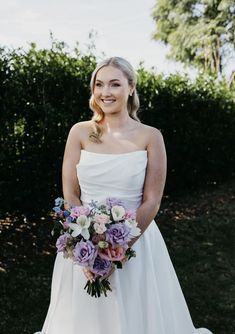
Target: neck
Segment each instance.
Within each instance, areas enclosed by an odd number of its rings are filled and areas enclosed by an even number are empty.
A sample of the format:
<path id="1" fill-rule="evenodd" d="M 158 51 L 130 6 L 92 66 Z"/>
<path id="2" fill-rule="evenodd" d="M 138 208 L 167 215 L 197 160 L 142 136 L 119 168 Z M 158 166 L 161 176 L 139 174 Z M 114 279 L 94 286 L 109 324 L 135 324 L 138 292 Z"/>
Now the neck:
<path id="1" fill-rule="evenodd" d="M 110 133 L 117 131 L 121 131 L 129 127 L 132 120 L 127 111 L 122 113 L 114 114 L 106 114 L 104 118 L 101 123 L 105 130 L 105 132 Z"/>

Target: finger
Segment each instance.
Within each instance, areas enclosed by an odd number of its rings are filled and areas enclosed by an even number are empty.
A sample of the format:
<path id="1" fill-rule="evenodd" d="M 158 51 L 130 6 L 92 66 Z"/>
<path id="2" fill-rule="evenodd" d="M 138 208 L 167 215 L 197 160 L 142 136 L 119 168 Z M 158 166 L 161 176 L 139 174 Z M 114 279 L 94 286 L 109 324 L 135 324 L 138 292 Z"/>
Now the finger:
<path id="1" fill-rule="evenodd" d="M 94 275 L 91 271 L 86 268 L 83 269 L 85 270 L 83 270 L 86 277 L 90 282 L 93 282 L 94 280 Z"/>

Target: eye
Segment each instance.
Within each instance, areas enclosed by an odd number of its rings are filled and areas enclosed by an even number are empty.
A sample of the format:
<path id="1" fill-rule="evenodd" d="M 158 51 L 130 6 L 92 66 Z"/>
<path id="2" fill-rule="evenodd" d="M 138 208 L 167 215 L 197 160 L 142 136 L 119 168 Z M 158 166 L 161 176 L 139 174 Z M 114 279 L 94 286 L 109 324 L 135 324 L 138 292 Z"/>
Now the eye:
<path id="1" fill-rule="evenodd" d="M 101 87 L 101 83 L 97 82 L 96 84 L 95 82 L 95 87 Z"/>
<path id="2" fill-rule="evenodd" d="M 113 83 L 112 86 L 115 87 L 120 87 L 120 84 L 118 83 Z"/>

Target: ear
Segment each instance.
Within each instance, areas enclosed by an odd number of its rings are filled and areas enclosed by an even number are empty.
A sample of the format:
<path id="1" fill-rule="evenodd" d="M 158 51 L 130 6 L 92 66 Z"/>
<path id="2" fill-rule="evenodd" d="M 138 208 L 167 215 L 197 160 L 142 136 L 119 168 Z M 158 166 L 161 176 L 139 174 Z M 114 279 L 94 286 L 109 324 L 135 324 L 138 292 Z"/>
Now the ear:
<path id="1" fill-rule="evenodd" d="M 132 96 L 135 89 L 135 84 L 133 87 L 132 85 L 130 91 L 129 96 Z"/>

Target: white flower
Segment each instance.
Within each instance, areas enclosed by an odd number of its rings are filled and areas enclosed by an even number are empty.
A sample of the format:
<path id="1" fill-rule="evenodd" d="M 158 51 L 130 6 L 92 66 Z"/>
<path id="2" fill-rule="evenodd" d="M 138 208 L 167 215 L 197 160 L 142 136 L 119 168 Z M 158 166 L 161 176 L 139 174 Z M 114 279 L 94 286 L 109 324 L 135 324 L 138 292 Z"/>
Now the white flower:
<path id="1" fill-rule="evenodd" d="M 141 229 L 138 227 L 137 226 L 138 224 L 136 220 L 126 220 L 125 223 L 131 230 L 130 233 L 132 237 L 136 237 L 140 235 L 141 233 Z"/>
<path id="2" fill-rule="evenodd" d="M 88 229 L 90 226 L 90 218 L 84 215 L 82 215 L 76 219 L 76 223 L 70 223 L 69 226 L 73 231 L 72 234 L 73 237 L 76 237 L 81 234 L 84 238 L 84 239 L 88 240 L 90 238 L 90 234 Z"/>
<path id="3" fill-rule="evenodd" d="M 103 234 L 107 229 L 105 225 L 106 224 L 100 223 L 95 223 L 94 226 L 95 232 L 99 234 Z"/>
<path id="4" fill-rule="evenodd" d="M 125 209 L 121 206 L 115 205 L 117 206 L 113 206 L 111 210 L 114 221 L 118 221 L 122 219 L 123 219 L 123 217 L 125 213 Z"/>

